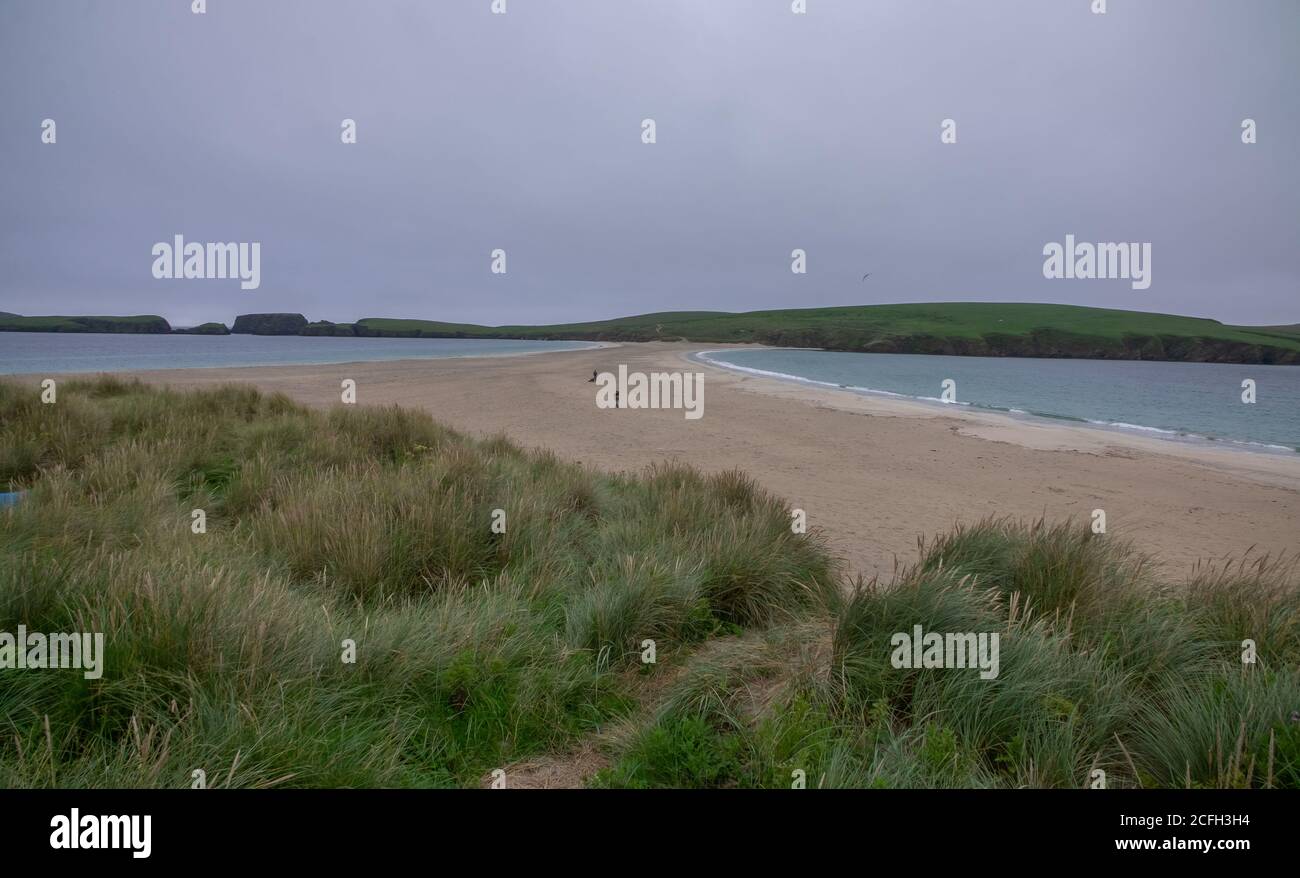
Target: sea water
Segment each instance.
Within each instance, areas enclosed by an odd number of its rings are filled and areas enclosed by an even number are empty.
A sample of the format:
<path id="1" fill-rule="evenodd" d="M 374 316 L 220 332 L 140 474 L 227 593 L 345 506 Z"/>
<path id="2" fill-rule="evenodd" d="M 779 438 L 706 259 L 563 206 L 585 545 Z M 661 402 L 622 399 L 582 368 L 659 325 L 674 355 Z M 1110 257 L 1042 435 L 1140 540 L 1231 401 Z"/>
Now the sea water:
<path id="1" fill-rule="evenodd" d="M 753 348 L 704 352 L 701 359 L 742 371 L 861 393 L 903 397 L 941 404 L 944 380 L 954 381 L 955 405 L 1007 413 L 1014 416 L 1052 419 L 1185 441 L 1218 443 L 1250 450 L 1294 453 L 1300 450 L 1300 366 L 1282 366 L 1110 360 L 1007 358 L 833 352 L 801 349 Z M 1255 403 L 1243 402 L 1243 381 L 1254 381 Z"/>
<path id="2" fill-rule="evenodd" d="M 591 342 L 494 339 L 426 339 L 229 335 L 223 336 L 148 334 L 50 333 L 0 332 L 0 374 L 39 374 L 268 365 L 315 364 L 424 358 L 493 356 L 595 347 Z"/>

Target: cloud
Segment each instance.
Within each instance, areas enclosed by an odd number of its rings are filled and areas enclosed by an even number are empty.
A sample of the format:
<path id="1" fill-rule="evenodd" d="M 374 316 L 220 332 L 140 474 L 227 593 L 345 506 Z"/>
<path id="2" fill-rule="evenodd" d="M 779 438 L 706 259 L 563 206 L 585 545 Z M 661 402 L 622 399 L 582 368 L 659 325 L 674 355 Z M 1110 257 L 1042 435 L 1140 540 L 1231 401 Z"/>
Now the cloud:
<path id="1" fill-rule="evenodd" d="M 1288 0 L 1243 5 L 1156 0 L 1091 15 L 1085 3 L 814 2 L 802 17 L 780 1 L 510 3 L 508 15 L 492 16 L 488 2 L 347 4 L 221 0 L 200 17 L 178 2 L 73 3 L 56 1 L 0 9 L 1 146 L 6 209 L 0 219 L 0 310 L 34 313 L 160 313 L 179 324 L 285 309 L 337 321 L 384 315 L 492 323 L 555 322 L 673 309 L 747 309 L 924 300 L 1046 301 L 1204 315 L 1242 324 L 1297 321 L 1300 173 L 1293 159 L 1300 132 L 1292 89 L 1300 76 L 1300 7 Z M 261 242 L 262 286 L 251 293 L 221 281 L 161 282 L 150 275 L 152 245 L 180 233 L 190 240 Z M 1069 233 L 1081 240 L 1151 242 L 1155 283 L 1143 292 L 1122 281 L 1044 281 L 1041 248 Z M 1241 145 L 1238 125 L 1247 116 L 1259 122 L 1259 143 Z M 491 250 L 509 252 L 508 275 L 489 272 Z M 790 274 L 789 252 L 807 250 L 808 274 Z M 358 144 L 339 143 L 342 119 L 357 120 Z M 39 123 L 57 120 L 58 144 L 41 145 Z M 958 143 L 939 143 L 942 119 L 957 121 Z M 641 143 L 641 119 L 656 119 L 658 143 Z"/>

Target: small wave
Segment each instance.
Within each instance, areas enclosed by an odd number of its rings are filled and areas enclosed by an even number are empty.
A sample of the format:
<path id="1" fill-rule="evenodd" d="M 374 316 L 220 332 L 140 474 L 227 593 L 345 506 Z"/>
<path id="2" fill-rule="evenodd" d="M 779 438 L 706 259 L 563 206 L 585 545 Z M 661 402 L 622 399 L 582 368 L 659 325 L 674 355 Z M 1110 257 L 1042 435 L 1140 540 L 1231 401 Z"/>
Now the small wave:
<path id="1" fill-rule="evenodd" d="M 973 403 L 961 401 L 946 401 L 939 398 L 914 395 L 855 385 L 848 385 L 812 379 L 788 373 L 743 366 L 709 357 L 707 351 L 692 355 L 706 362 L 731 370 L 805 384 L 908 400 L 931 402 L 947 405 L 973 406 Z"/>
<path id="2" fill-rule="evenodd" d="M 1027 415 L 1034 417 L 1065 421 L 1073 423 L 1084 424 L 1092 423 L 1088 419 L 1071 415 L 1035 410 L 1030 410 Z"/>
<path id="3" fill-rule="evenodd" d="M 1270 443 L 1198 434 L 1191 431 L 1154 427 L 1123 422 L 1085 419 L 1089 424 L 1122 430 L 1129 430 L 1144 433 L 1153 433 L 1195 442 L 1219 443 L 1247 448 L 1275 451 L 1298 452 L 1300 448 Z"/>
<path id="4" fill-rule="evenodd" d="M 1163 428 L 1125 422 L 1085 418 L 1066 414 L 963 401 L 946 402 L 939 398 L 902 393 L 856 385 L 848 385 L 818 380 L 788 373 L 745 366 L 714 358 L 708 355 L 725 351 L 700 351 L 691 356 L 725 369 L 809 385 L 872 395 L 944 405 L 953 404 L 1025 417 L 1048 419 L 1116 430 L 1158 435 L 1175 440 L 1199 442 L 1211 442 L 1251 449 L 1300 453 L 1300 446 L 1290 446 L 1256 441 L 1209 436 L 1176 429 Z"/>
<path id="5" fill-rule="evenodd" d="M 708 356 L 713 351 L 702 351 L 691 355 L 703 361 L 727 369 L 762 376 L 837 389 L 852 389 L 845 385 L 832 382 L 819 381 L 792 374 L 743 366 L 712 358 Z"/>
<path id="6" fill-rule="evenodd" d="M 1146 432 L 1151 432 L 1169 435 L 1176 435 L 1195 436 L 1195 434 L 1186 433 L 1181 431 L 1134 424 L 1123 422 L 1088 419 L 1085 419 L 1087 423 L 1124 429 Z M 1199 438 L 1209 438 L 1207 437 L 1196 437 Z"/>

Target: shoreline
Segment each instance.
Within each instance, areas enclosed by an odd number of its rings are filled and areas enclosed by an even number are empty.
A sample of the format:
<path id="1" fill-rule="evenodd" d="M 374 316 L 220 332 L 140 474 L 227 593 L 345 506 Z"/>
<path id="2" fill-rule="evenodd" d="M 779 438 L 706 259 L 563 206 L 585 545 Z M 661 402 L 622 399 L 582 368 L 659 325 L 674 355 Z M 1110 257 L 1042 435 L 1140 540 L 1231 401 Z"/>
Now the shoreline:
<path id="1" fill-rule="evenodd" d="M 350 363 L 118 371 L 116 376 L 188 390 L 243 382 L 321 409 L 340 405 L 340 379 L 355 379 L 358 405 L 401 405 L 425 410 L 441 423 L 474 437 L 506 436 L 525 448 L 543 450 L 602 471 L 632 473 L 663 462 L 687 464 L 707 474 L 739 469 L 794 508 L 801 508 L 853 574 L 884 577 L 918 557 L 916 541 L 989 517 L 1086 523 L 1093 509 L 1105 509 L 1110 537 L 1130 542 L 1175 576 L 1187 575 L 1198 563 L 1265 554 L 1295 556 L 1300 508 L 1300 458 L 1198 447 L 1171 441 L 1057 423 L 1032 423 L 996 414 L 858 394 L 743 374 L 689 358 L 695 351 L 749 346 L 652 343 L 557 351 L 553 357 L 501 356 L 366 361 Z M 706 370 L 704 417 L 687 421 L 680 410 L 599 410 L 595 406 L 591 372 L 613 370 L 620 364 L 642 371 Z M 39 377 L 15 375 L 12 380 L 36 387 Z"/>
<path id="2" fill-rule="evenodd" d="M 689 363 L 706 365 L 723 371 L 769 379 L 815 390 L 825 390 L 867 399 L 876 399 L 914 405 L 917 416 L 940 413 L 945 416 L 985 415 L 1027 425 L 1071 427 L 1096 431 L 1124 437 L 1154 439 L 1159 442 L 1181 444 L 1191 448 L 1216 449 L 1235 453 L 1300 456 L 1300 449 L 1278 444 L 1226 437 L 1219 439 L 1189 432 L 1180 432 L 1148 425 L 1093 421 L 1064 415 L 1059 416 L 962 402 L 955 406 L 940 401 L 880 389 L 844 386 L 796 375 L 742 366 L 710 358 L 708 354 L 721 353 L 734 348 L 715 348 L 691 352 L 686 358 Z M 821 350 L 806 348 L 784 348 L 756 345 L 752 348 L 768 350 Z"/>
<path id="3" fill-rule="evenodd" d="M 1300 458 L 1300 448 L 1250 440 L 1227 438 L 1219 439 L 1144 425 L 1095 422 L 971 404 L 951 405 L 885 390 L 843 386 L 795 375 L 747 367 L 711 359 L 708 355 L 733 350 L 825 350 L 820 348 L 778 347 L 757 343 L 631 342 L 569 340 L 553 340 L 583 347 L 484 353 L 460 353 L 441 356 L 354 360 L 324 360 L 169 367 L 161 368 L 135 367 L 107 370 L 48 370 L 28 372 L 0 372 L 0 378 L 24 379 L 39 375 L 55 375 L 78 378 L 111 375 L 199 370 L 232 370 L 269 369 L 298 366 L 357 366 L 375 363 L 425 362 L 443 360 L 492 359 L 612 349 L 625 345 L 677 344 L 691 347 L 679 359 L 690 366 L 706 366 L 714 372 L 763 379 L 803 389 L 811 393 L 828 393 L 879 403 L 870 414 L 907 416 L 967 418 L 1005 436 L 983 436 L 991 441 L 1006 441 L 1015 425 L 1031 429 L 1085 430 L 1112 437 L 1116 445 L 1146 439 L 1159 444 L 1142 448 L 1160 452 L 1164 446 L 1210 452 Z M 1097 443 L 1070 441 L 1045 446 L 1036 441 L 1024 447 L 1087 451 L 1094 450 Z M 860 410 L 845 400 L 819 399 L 820 403 L 846 411 Z M 496 341 L 502 339 L 433 339 L 390 337 L 394 341 Z M 327 336 L 286 336 L 296 338 L 332 338 Z M 78 333 L 92 335 L 120 335 L 124 333 Z M 248 334 L 249 338 L 286 338 Z"/>
<path id="4" fill-rule="evenodd" d="M 812 406 L 868 416 L 928 420 L 954 420 L 962 423 L 952 428 L 957 434 L 990 442 L 1014 445 L 1025 449 L 1114 457 L 1130 452 L 1164 455 L 1214 468 L 1222 468 L 1267 484 L 1300 490 L 1300 453 L 1254 449 L 1168 439 L 1083 423 L 1071 423 L 1029 415 L 1024 417 L 988 409 L 930 403 L 911 397 L 858 392 L 798 378 L 788 379 L 750 373 L 698 357 L 708 351 L 691 351 L 681 355 L 684 362 L 707 367 L 716 373 L 742 379 L 738 386 L 747 391 L 780 398 L 799 399 Z"/>

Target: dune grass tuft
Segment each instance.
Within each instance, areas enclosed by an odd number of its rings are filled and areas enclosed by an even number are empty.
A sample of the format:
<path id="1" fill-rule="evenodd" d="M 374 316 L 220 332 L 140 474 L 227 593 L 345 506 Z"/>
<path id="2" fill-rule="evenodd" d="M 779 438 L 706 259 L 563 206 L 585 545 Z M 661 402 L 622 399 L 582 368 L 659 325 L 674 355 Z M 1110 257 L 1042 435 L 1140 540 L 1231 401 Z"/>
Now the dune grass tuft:
<path id="1" fill-rule="evenodd" d="M 1189 583 L 1168 584 L 1124 542 L 1079 527 L 990 519 L 923 544 L 921 561 L 888 584 L 859 582 L 849 595 L 827 601 L 818 629 L 768 629 L 766 648 L 791 655 L 824 637 L 826 656 L 769 661 L 754 634 L 731 638 L 690 659 L 649 722 L 619 740 L 620 757 L 594 781 L 599 786 L 695 785 L 678 766 L 699 765 L 708 785 L 866 787 L 1085 787 L 1103 774 L 1108 787 L 1297 787 L 1300 776 L 1300 678 L 1296 670 L 1296 615 L 1300 600 L 1294 565 L 1267 558 L 1198 570 Z M 996 632 L 1001 645 L 998 676 L 984 680 L 974 668 L 894 667 L 892 637 L 919 624 L 925 632 Z M 1246 639 L 1257 647 L 1253 664 L 1241 661 Z M 765 693 L 762 710 L 745 712 L 756 691 Z"/>
<path id="2" fill-rule="evenodd" d="M 476 784 L 485 772 L 531 754 L 562 748 L 633 707 L 642 640 L 653 639 L 665 659 L 716 634 L 798 614 L 836 581 L 834 563 L 814 538 L 789 534 L 785 508 L 738 473 L 711 478 L 686 470 L 655 470 L 640 478 L 598 475 L 544 453 L 526 453 L 503 438 L 474 442 L 415 412 L 392 408 L 310 411 L 244 386 L 182 394 L 110 378 L 61 384 L 57 405 L 41 405 L 32 389 L 0 382 L 0 479 L 29 496 L 0 515 L 0 631 L 102 632 L 106 651 L 103 677 L 89 681 L 76 669 L 0 670 L 0 786 L 188 786 L 199 768 L 212 786 L 432 786 Z M 206 514 L 206 533 L 190 528 L 195 508 Z M 345 640 L 355 643 L 356 661 L 344 662 Z"/>

